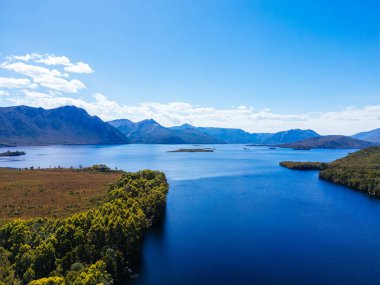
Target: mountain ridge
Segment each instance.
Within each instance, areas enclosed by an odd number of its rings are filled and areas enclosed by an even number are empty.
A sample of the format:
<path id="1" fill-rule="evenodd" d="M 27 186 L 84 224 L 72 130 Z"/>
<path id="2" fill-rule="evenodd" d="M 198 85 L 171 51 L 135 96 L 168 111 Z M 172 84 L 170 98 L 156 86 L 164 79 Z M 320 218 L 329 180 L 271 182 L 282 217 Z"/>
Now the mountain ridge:
<path id="1" fill-rule="evenodd" d="M 129 141 L 120 131 L 106 123 L 96 116 L 90 116 L 84 109 L 73 106 L 65 106 L 51 109 L 37 108 L 20 105 L 22 106 L 0 107 L 0 145 L 39 145 L 62 144 L 118 144 L 129 143 Z"/>
<path id="2" fill-rule="evenodd" d="M 352 137 L 358 139 L 359 139 L 371 142 L 380 144 L 380 128 L 378 128 L 376 129 L 364 132 L 361 132 L 356 134 L 350 137 Z"/>
<path id="3" fill-rule="evenodd" d="M 359 140 L 348 136 L 338 135 L 329 135 L 327 136 L 322 136 L 318 137 L 310 138 L 300 141 L 286 144 L 281 144 L 278 146 L 286 148 L 303 149 L 323 148 L 334 149 L 360 149 L 373 146 L 376 144 L 370 142 Z"/>

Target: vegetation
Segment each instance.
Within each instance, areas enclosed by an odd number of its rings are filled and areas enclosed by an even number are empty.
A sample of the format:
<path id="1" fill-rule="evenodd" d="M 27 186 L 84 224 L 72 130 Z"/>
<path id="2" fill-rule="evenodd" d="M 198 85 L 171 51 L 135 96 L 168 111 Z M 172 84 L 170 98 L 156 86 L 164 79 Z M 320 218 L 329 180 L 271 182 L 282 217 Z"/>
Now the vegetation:
<path id="1" fill-rule="evenodd" d="M 98 206 L 99 200 L 103 198 L 107 192 L 107 185 L 121 178 L 123 172 L 111 171 L 105 172 L 96 171 L 92 168 L 88 169 L 64 169 L 60 168 L 54 169 L 33 169 L 24 170 L 4 168 L 0 168 L 0 222 L 5 220 L 17 218 L 27 219 L 39 217 L 55 218 L 58 217 L 66 217 L 78 212 L 84 211 Z M 96 169 L 102 170 L 104 168 L 95 166 Z"/>
<path id="2" fill-rule="evenodd" d="M 327 136 L 323 136 L 308 138 L 304 140 L 280 145 L 282 147 L 287 148 L 291 148 L 299 150 L 306 150 L 316 148 L 339 149 L 360 149 L 370 147 L 374 145 L 373 143 L 345 136 L 337 135 L 331 135 Z"/>
<path id="3" fill-rule="evenodd" d="M 22 151 L 5 151 L 7 152 L 0 153 L 0 157 L 13 156 L 18 156 L 25 155 L 26 153 Z"/>
<path id="4" fill-rule="evenodd" d="M 117 181 L 109 186 L 107 194 L 98 207 L 93 209 L 64 218 L 53 219 L 41 218 L 29 220 L 14 220 L 0 227 L 0 284 L 27 284 L 38 285 L 85 284 L 89 285 L 102 284 L 111 284 L 120 279 L 121 275 L 134 259 L 144 232 L 149 226 L 162 216 L 165 208 L 168 185 L 164 174 L 160 172 L 146 170 L 135 173 L 126 173 Z"/>
<path id="5" fill-rule="evenodd" d="M 107 165 L 101 164 L 96 164 L 86 168 L 84 169 L 88 171 L 99 172 L 112 172 L 112 170 Z"/>
<path id="6" fill-rule="evenodd" d="M 299 162 L 287 161 L 283 161 L 285 162 L 280 162 L 280 165 L 287 168 L 295 170 L 321 170 L 326 169 L 328 165 L 327 163 L 315 162 Z"/>
<path id="7" fill-rule="evenodd" d="M 343 158 L 334 161 L 330 163 L 308 162 L 291 162 L 289 161 L 281 162 L 280 165 L 291 169 L 304 170 L 321 170 L 318 177 L 332 182 L 344 185 L 349 187 L 366 193 L 372 196 L 380 196 L 380 147 L 370 147 L 353 153 Z"/>
<path id="8" fill-rule="evenodd" d="M 208 148 L 198 149 L 200 148 L 196 148 L 192 149 L 181 149 L 170 151 L 167 152 L 214 152 L 214 149 Z"/>
<path id="9" fill-rule="evenodd" d="M 380 147 L 373 147 L 364 149 L 351 154 L 341 159 L 339 159 L 329 164 L 328 168 L 320 172 L 320 178 L 347 186 L 366 193 L 372 196 L 380 196 Z"/>

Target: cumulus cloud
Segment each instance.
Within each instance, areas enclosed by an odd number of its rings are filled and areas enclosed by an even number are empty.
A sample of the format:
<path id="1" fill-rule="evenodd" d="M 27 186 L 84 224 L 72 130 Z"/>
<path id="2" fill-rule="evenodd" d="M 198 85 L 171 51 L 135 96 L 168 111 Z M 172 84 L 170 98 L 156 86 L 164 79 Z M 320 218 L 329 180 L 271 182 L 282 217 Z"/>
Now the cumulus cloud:
<path id="1" fill-rule="evenodd" d="M 85 86 L 79 79 L 69 79 L 69 73 L 91 73 L 93 71 L 89 65 L 83 62 L 72 63 L 66 56 L 43 55 L 36 53 L 19 56 L 14 56 L 6 57 L 5 61 L 0 64 L 0 68 L 5 70 L 12 71 L 20 75 L 28 77 L 29 78 L 2 78 L 3 87 L 12 88 L 34 88 L 41 87 L 67 93 L 76 93 L 80 90 L 85 88 Z M 53 66 L 61 67 L 61 71 L 56 68 L 50 68 L 44 66 Z M 46 65 L 42 66 L 40 64 Z"/>
<path id="2" fill-rule="evenodd" d="M 85 85 L 80 81 L 75 79 L 73 80 L 69 80 L 62 78 L 64 76 L 61 72 L 56 69 L 51 70 L 47 68 L 23 63 L 24 62 L 17 62 L 13 63 L 4 63 L 0 66 L 4 69 L 13 71 L 19 74 L 27 76 L 33 79 L 33 82 L 41 86 L 59 91 L 71 93 L 77 93 L 81 89 L 85 88 Z"/>
<path id="3" fill-rule="evenodd" d="M 14 59 L 24 61 L 33 61 L 37 63 L 48 65 L 64 66 L 64 70 L 67 72 L 76 73 L 93 73 L 93 69 L 88 64 L 83 62 L 79 62 L 73 63 L 68 57 L 64 56 L 58 56 L 46 54 L 32 53 L 33 54 L 28 54 L 21 56 L 14 56 L 8 57 L 8 61 Z"/>
<path id="4" fill-rule="evenodd" d="M 77 62 L 77 63 L 69 65 L 64 68 L 65 71 L 75 73 L 92 73 L 93 71 L 89 65 L 83 62 Z"/>
<path id="5" fill-rule="evenodd" d="M 34 88 L 37 86 L 34 84 L 28 79 L 22 78 L 14 78 L 4 77 L 0 77 L 0 87 L 5 88 L 24 88 L 28 87 L 30 88 Z"/>

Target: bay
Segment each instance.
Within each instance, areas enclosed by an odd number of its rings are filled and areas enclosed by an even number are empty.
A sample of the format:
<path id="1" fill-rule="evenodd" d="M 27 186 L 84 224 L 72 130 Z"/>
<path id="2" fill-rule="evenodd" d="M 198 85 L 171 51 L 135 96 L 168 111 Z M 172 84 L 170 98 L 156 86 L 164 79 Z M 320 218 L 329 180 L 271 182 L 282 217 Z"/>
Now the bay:
<path id="1" fill-rule="evenodd" d="M 142 244 L 140 263 L 135 269 L 137 278 L 126 280 L 126 284 L 301 284 L 380 284 L 380 277 L 377 271 L 380 258 L 380 201 L 355 191 L 318 179 L 317 171 L 293 171 L 277 166 L 283 160 L 316 161 L 332 161 L 355 150 L 320 150 L 300 151 L 278 148 L 272 151 L 266 147 L 246 147 L 242 145 L 220 145 L 200 146 L 216 148 L 214 153 L 167 153 L 167 151 L 192 146 L 160 145 L 120 145 L 116 146 L 48 146 L 11 148 L 27 152 L 25 156 L 0 159 L 0 167 L 75 167 L 102 163 L 128 171 L 143 169 L 157 169 L 166 173 L 170 186 L 165 217 L 161 224 L 148 231 Z M 0 152 L 9 150 L 1 147 Z"/>

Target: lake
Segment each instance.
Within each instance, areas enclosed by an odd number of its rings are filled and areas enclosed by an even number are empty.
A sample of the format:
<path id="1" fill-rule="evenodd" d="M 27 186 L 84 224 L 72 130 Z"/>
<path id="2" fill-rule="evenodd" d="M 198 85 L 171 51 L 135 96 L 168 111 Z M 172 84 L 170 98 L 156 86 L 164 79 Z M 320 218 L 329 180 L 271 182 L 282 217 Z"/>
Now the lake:
<path id="1" fill-rule="evenodd" d="M 303 285 L 380 284 L 379 264 L 380 260 L 380 201 L 349 189 L 320 180 L 316 171 L 293 171 L 277 166 L 280 161 L 289 160 L 312 161 L 331 161 L 355 150 L 321 150 L 299 151 L 284 149 L 271 150 L 266 147 L 250 147 L 246 151 L 243 145 L 211 145 L 217 150 L 212 153 L 167 153 L 166 151 L 185 147 L 172 145 L 122 145 L 118 146 L 54 146 L 13 148 L 27 152 L 25 156 L 0 159 L 0 167 L 52 167 L 57 166 L 70 167 L 87 166 L 98 163 L 103 163 L 115 168 L 131 171 L 148 168 L 165 171 L 170 185 L 165 218 L 162 223 L 149 230 L 145 237 L 141 252 L 141 261 L 136 270 L 138 278 L 126 280 L 126 284 L 140 285 L 145 284 L 185 285 L 220 284 L 270 284 Z"/>

